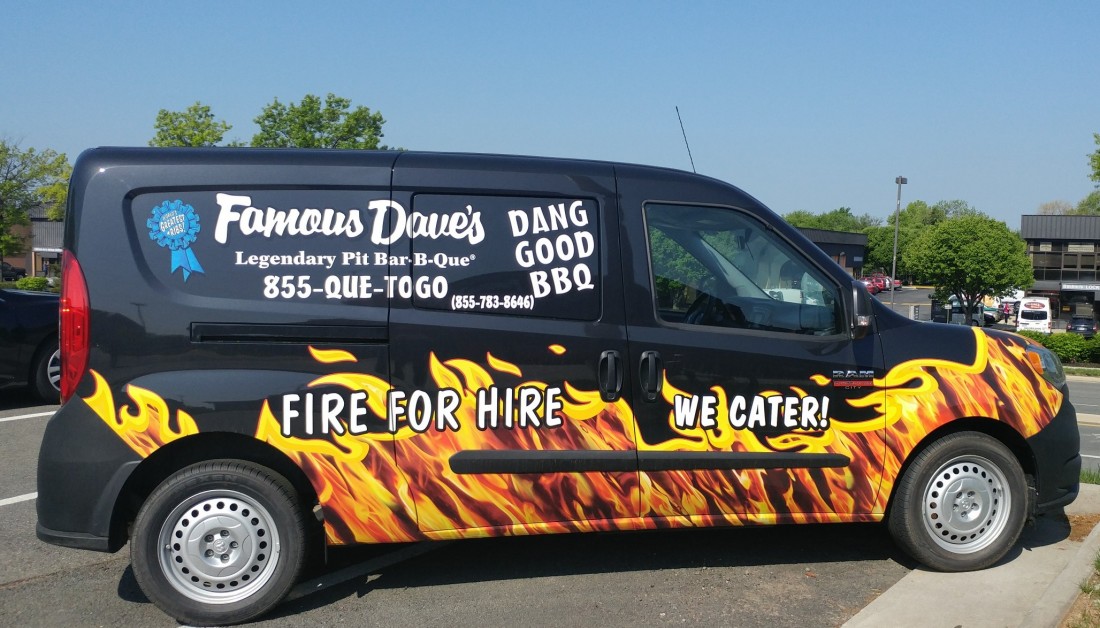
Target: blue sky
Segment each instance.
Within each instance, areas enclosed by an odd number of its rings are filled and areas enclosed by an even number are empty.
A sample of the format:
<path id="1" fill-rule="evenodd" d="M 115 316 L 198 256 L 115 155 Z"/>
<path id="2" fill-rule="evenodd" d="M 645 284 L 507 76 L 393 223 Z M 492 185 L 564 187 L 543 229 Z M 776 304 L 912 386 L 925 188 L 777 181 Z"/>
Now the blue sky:
<path id="1" fill-rule="evenodd" d="M 901 201 L 960 199 L 1018 229 L 1020 216 L 1053 199 L 1076 203 L 1092 190 L 1086 155 L 1096 149 L 1092 134 L 1100 131 L 1100 2 L 1034 2 L 491 2 L 463 3 L 223 1 L 66 3 L 41 0 L 6 4 L 0 29 L 5 58 L 0 67 L 0 136 L 29 147 L 64 151 L 72 159 L 88 146 L 147 144 L 158 109 L 182 110 L 199 100 L 234 127 L 226 138 L 251 139 L 260 109 L 275 98 L 294 103 L 307 93 L 335 93 L 385 115 L 384 142 L 410 149 L 514 153 L 629 161 L 691 170 L 674 107 L 679 106 L 698 172 L 735 183 L 780 213 L 801 209 L 818 212 L 844 207 L 883 218 L 895 209 L 896 175 L 909 177 Z"/>

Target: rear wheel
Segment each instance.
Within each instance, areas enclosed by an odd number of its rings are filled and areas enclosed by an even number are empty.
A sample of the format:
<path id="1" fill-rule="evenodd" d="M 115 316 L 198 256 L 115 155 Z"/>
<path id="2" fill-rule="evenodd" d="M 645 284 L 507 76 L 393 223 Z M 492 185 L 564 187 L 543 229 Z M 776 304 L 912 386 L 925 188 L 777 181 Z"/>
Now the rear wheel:
<path id="1" fill-rule="evenodd" d="M 1015 457 L 1002 443 L 987 435 L 974 432 L 960 432 L 936 441 L 918 455 L 899 483 L 888 521 L 889 528 L 897 543 L 914 558 L 931 568 L 942 571 L 965 571 L 985 568 L 1000 560 L 1018 539 L 1026 517 L 1027 507 L 1026 481 L 1021 467 Z"/>
<path id="2" fill-rule="evenodd" d="M 56 338 L 38 349 L 34 359 L 31 386 L 34 393 L 42 400 L 51 403 L 58 403 L 60 395 L 60 376 L 61 372 L 59 344 Z"/>
<path id="3" fill-rule="evenodd" d="M 289 593 L 305 562 L 305 519 L 292 486 L 283 478 L 267 468 L 245 462 L 220 460 L 193 465 L 171 476 L 151 494 L 136 517 L 131 545 L 131 561 L 136 579 L 147 596 L 165 612 L 184 623 L 203 625 L 236 623 L 252 619 L 271 609 Z"/>

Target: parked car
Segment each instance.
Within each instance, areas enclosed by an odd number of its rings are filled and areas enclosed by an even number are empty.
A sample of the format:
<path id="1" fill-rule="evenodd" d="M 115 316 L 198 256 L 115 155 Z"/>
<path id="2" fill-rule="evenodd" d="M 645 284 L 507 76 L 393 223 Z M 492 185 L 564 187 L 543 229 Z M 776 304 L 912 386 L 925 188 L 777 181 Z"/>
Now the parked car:
<path id="1" fill-rule="evenodd" d="M 874 295 L 879 293 L 882 289 L 870 278 L 863 278 L 859 280 L 867 287 L 870 294 Z"/>
<path id="2" fill-rule="evenodd" d="M 59 297 L 53 293 L 0 289 L 0 388 L 25 385 L 42 400 L 55 403 L 59 400 L 60 380 L 60 359 L 58 339 Z"/>
<path id="3" fill-rule="evenodd" d="M 1095 319 L 1091 317 L 1079 316 L 1073 316 L 1067 327 L 1067 333 L 1073 333 L 1080 334 L 1086 338 L 1091 338 L 1098 332 L 1098 325 Z"/>
<path id="4" fill-rule="evenodd" d="M 15 281 L 26 276 L 26 271 L 22 268 L 15 267 L 7 262 L 3 262 L 0 271 L 0 275 L 3 281 Z"/>
<path id="5" fill-rule="evenodd" d="M 863 281 L 868 282 L 876 288 L 871 294 L 877 294 L 877 293 L 888 289 L 884 276 L 880 275 L 875 275 L 863 278 Z"/>

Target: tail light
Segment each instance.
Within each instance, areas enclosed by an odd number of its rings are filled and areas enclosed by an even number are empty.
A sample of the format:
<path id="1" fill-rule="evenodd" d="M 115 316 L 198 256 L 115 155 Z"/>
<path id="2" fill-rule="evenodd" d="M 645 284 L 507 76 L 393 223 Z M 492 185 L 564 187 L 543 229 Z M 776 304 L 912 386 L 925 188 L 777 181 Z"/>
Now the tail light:
<path id="1" fill-rule="evenodd" d="M 88 293 L 84 275 L 76 258 L 70 251 L 66 250 L 63 254 L 62 265 L 62 288 L 60 302 L 60 326 L 61 374 L 60 390 L 62 404 L 71 398 L 87 366 L 90 346 L 89 335 L 89 318 L 90 310 Z"/>

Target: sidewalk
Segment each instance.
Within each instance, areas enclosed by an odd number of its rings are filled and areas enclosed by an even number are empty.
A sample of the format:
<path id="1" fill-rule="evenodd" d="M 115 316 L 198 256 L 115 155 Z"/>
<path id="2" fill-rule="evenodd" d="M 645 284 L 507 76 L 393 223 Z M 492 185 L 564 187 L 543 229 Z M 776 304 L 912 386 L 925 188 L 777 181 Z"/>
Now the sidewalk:
<path id="1" fill-rule="evenodd" d="M 896 626 L 918 626 L 958 628 L 999 627 L 1057 627 L 1080 592 L 1079 585 L 1092 573 L 1094 560 L 1100 550 L 1100 526 L 1095 527 L 1081 540 L 1073 540 L 1087 532 L 1079 528 L 1093 523 L 1076 523 L 1079 529 L 1073 530 L 1061 513 L 1048 513 L 1024 531 L 1019 543 L 1000 564 L 982 571 L 963 573 L 937 573 L 918 568 L 907 575 L 846 623 L 845 628 Z M 1100 515 L 1100 485 L 1082 484 L 1078 499 L 1064 510 L 1067 515 Z"/>

